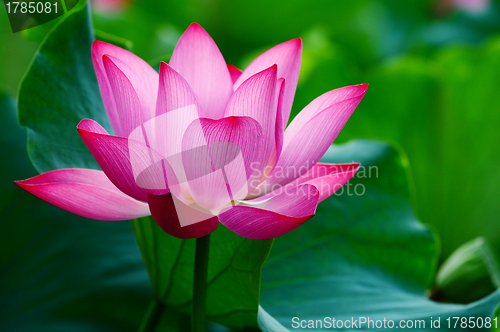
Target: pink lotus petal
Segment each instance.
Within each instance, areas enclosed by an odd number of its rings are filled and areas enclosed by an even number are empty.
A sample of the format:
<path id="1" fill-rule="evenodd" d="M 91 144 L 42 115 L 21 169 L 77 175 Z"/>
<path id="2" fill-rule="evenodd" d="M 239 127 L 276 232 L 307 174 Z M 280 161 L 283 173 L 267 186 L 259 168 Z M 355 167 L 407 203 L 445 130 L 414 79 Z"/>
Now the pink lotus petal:
<path id="1" fill-rule="evenodd" d="M 120 137 L 126 137 L 136 128 L 141 126 L 141 124 L 151 117 L 151 105 L 147 105 L 147 96 L 142 90 L 143 86 L 139 79 L 126 64 L 122 62 L 118 59 L 104 54 L 103 59 L 104 67 L 107 75 L 111 91 L 114 98 L 117 111 L 119 115 L 120 127 Z"/>
<path id="2" fill-rule="evenodd" d="M 197 24 L 193 22 L 181 37 L 175 48 L 170 61 L 170 66 L 176 70 L 181 76 L 185 78 L 193 90 L 202 109 L 202 116 L 210 118 L 217 119 L 221 118 L 223 114 L 228 101 L 233 91 L 233 85 L 230 74 L 224 59 L 217 46 L 213 40 L 203 28 Z"/>
<path id="3" fill-rule="evenodd" d="M 245 81 L 235 92 L 230 99 L 225 113 L 225 117 L 232 116 L 247 116 L 252 118 L 258 122 L 262 128 L 264 145 L 262 148 L 262 158 L 267 161 L 271 154 L 274 144 L 276 121 L 276 74 L 277 70 L 276 65 L 274 65 L 254 75 Z M 266 163 L 261 166 L 265 167 Z"/>
<path id="4" fill-rule="evenodd" d="M 29 179 L 21 181 L 15 181 L 16 184 L 34 195 L 56 206 L 68 211 L 87 218 L 102 220 L 125 220 L 142 217 L 149 215 L 148 205 L 138 201 L 122 193 L 113 185 L 102 171 L 86 169 L 61 169 L 39 175 Z"/>
<path id="5" fill-rule="evenodd" d="M 117 108 L 115 101 L 104 66 L 103 55 L 108 55 L 120 60 L 124 63 L 136 74 L 140 77 L 142 84 L 143 90 L 147 92 L 147 99 L 154 108 L 158 86 L 158 73 L 144 61 L 130 52 L 108 43 L 99 41 L 95 41 L 92 46 L 92 59 L 97 77 L 104 105 L 109 119 L 114 130 L 120 136 L 125 137 L 129 134 L 124 130 L 122 130 L 121 119 L 123 110 Z"/>
<path id="6" fill-rule="evenodd" d="M 284 136 L 285 127 L 286 123 L 283 120 L 284 97 L 285 87 L 285 79 L 282 78 L 278 80 L 277 89 L 277 111 L 275 129 L 275 138 L 276 156 L 280 156 L 282 151 Z"/>
<path id="7" fill-rule="evenodd" d="M 145 84 L 147 83 L 141 73 L 136 72 L 126 63 L 114 56 L 105 54 L 103 57 L 103 61 L 106 72 L 107 70 L 107 62 L 112 62 L 126 77 L 131 84 L 140 102 L 143 120 L 143 122 L 155 116 L 157 99 L 159 86 L 159 77 L 157 73 L 151 78 L 154 79 L 154 84 Z M 108 75 L 108 79 L 111 83 L 114 79 Z M 117 97 L 115 92 L 115 101 Z M 118 110 L 120 112 L 119 107 Z"/>
<path id="8" fill-rule="evenodd" d="M 182 139 L 187 128 L 191 123 L 199 118 L 199 107 L 195 96 L 185 79 L 166 63 L 162 62 L 160 66 L 160 83 L 157 102 L 156 116 L 131 132 L 129 138 L 143 143 L 156 151 L 165 158 L 167 162 L 166 167 L 166 173 L 169 184 L 170 191 L 179 199 L 188 204 L 188 200 L 190 196 L 189 189 L 186 183 L 184 171 L 182 164 Z"/>
<path id="9" fill-rule="evenodd" d="M 242 72 L 242 71 L 233 65 L 229 64 L 227 65 L 231 78 L 233 85 L 240 76 L 241 76 Z"/>
<path id="10" fill-rule="evenodd" d="M 299 39 L 294 39 L 276 46 L 265 52 L 258 57 L 245 69 L 234 85 L 235 89 L 236 89 L 246 80 L 253 75 L 274 64 L 277 64 L 277 77 L 279 78 L 283 77 L 287 83 L 285 88 L 282 114 L 283 118 L 283 124 L 286 128 L 290 114 L 297 85 L 300 69 L 302 50 L 302 41 Z"/>
<path id="11" fill-rule="evenodd" d="M 197 106 L 198 104 L 194 93 L 186 80 L 170 66 L 164 62 L 161 62 L 160 67 L 160 81 L 156 111 L 156 116 L 166 113 L 174 111 L 178 109 L 193 105 Z"/>
<path id="12" fill-rule="evenodd" d="M 108 135 L 104 129 L 98 125 L 95 121 L 86 119 L 81 121 L 77 128 L 83 140 L 104 172 L 115 186 L 119 188 L 124 193 L 138 200 L 147 201 L 147 196 L 148 192 L 156 194 L 164 194 L 169 192 L 167 181 L 165 177 L 165 166 L 163 157 L 143 143 L 130 139 Z"/>
<path id="13" fill-rule="evenodd" d="M 305 184 L 306 185 L 297 186 L 287 191 L 283 190 L 280 194 L 273 193 L 267 197 L 263 197 L 256 201 L 251 200 L 239 205 L 225 209 L 219 216 L 220 222 L 229 229 L 239 235 L 248 238 L 256 240 L 274 238 L 282 235 L 293 230 L 314 216 L 320 194 L 313 185 Z"/>
<path id="14" fill-rule="evenodd" d="M 175 200 L 175 198 L 172 194 L 158 195 L 154 195 L 150 194 L 148 197 L 149 208 L 153 217 L 157 223 L 164 231 L 173 236 L 184 239 L 195 238 L 202 237 L 214 231 L 218 226 L 218 221 L 217 217 L 202 212 L 184 205 L 184 207 L 180 208 L 178 207 L 184 203 Z M 179 221 L 178 210 L 182 211 L 183 214 L 192 216 L 193 214 L 200 219 L 200 221 L 183 227 Z"/>
<path id="15" fill-rule="evenodd" d="M 160 66 L 160 85 L 158 95 L 156 114 L 156 118 L 144 124 L 150 146 L 167 158 L 182 152 L 182 139 L 187 128 L 193 121 L 199 118 L 199 106 L 194 94 L 186 80 L 167 64 L 162 62 Z"/>
<path id="16" fill-rule="evenodd" d="M 228 204 L 233 200 L 245 198 L 252 183 L 261 176 L 260 171 L 263 161 L 261 152 L 263 144 L 262 139 L 262 129 L 256 121 L 249 117 L 229 117 L 218 120 L 202 118 L 192 123 L 186 131 L 183 141 L 182 161 L 190 190 L 195 202 L 204 209 L 211 210 L 219 209 Z"/>
<path id="17" fill-rule="evenodd" d="M 266 178 L 269 173 L 274 167 L 282 151 L 284 132 L 284 126 L 282 118 L 283 99 L 284 93 L 284 89 L 285 81 L 282 77 L 278 81 L 276 90 L 277 96 L 276 95 L 277 104 L 277 108 L 275 126 L 275 136 L 274 145 L 268 162 L 266 167 L 265 174 Z"/>
<path id="18" fill-rule="evenodd" d="M 339 98 L 331 98 L 330 102 L 322 102 L 326 99 L 323 95 L 306 107 L 292 122 L 285 132 L 284 137 L 283 151 L 275 167 L 263 184 L 261 190 L 268 192 L 279 186 L 285 185 L 304 174 L 315 165 L 324 154 L 340 132 L 359 103 L 366 93 L 367 85 L 357 86 L 350 90 L 345 88 L 339 90 L 344 91 L 354 91 L 357 93 L 340 93 L 346 99 Z"/>
<path id="19" fill-rule="evenodd" d="M 192 199 L 186 180 L 182 159 L 182 139 L 186 130 L 191 123 L 198 120 L 198 108 L 194 105 L 176 109 L 160 115 L 144 123 L 142 127 L 138 127 L 129 135 L 129 139 L 140 142 L 158 152 L 165 159 L 164 168 L 165 174 L 168 180 L 169 190 L 179 199 L 188 204 L 188 200 Z"/>
<path id="20" fill-rule="evenodd" d="M 295 117 L 286 130 L 286 135 L 291 136 L 295 136 L 308 121 L 321 112 L 331 106 L 343 101 L 364 96 L 368 88 L 368 84 L 362 84 L 360 85 L 349 86 L 329 91 L 318 97 L 311 102 Z"/>

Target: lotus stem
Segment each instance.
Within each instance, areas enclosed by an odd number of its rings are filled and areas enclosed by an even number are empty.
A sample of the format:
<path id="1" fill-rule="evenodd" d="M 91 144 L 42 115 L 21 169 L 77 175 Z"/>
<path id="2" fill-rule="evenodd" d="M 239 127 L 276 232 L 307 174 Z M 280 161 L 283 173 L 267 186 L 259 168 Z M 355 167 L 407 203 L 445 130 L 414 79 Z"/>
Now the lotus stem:
<path id="1" fill-rule="evenodd" d="M 210 238 L 210 234 L 196 239 L 195 259 L 194 268 L 193 291 L 192 324 L 192 332 L 205 332 L 206 297 L 209 253 Z"/>

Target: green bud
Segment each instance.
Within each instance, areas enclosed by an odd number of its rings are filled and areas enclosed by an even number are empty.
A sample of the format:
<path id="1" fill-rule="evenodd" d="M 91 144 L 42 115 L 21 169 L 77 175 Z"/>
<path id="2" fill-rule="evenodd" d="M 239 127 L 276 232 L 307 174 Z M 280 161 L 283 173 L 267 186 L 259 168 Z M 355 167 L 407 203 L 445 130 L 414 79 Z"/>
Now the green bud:
<path id="1" fill-rule="evenodd" d="M 469 303 L 480 299 L 492 292 L 500 286 L 500 271 L 497 260 L 486 239 L 479 237 L 464 244 L 460 247 L 443 263 L 438 272 L 436 280 L 436 288 L 441 300 L 458 303 Z"/>

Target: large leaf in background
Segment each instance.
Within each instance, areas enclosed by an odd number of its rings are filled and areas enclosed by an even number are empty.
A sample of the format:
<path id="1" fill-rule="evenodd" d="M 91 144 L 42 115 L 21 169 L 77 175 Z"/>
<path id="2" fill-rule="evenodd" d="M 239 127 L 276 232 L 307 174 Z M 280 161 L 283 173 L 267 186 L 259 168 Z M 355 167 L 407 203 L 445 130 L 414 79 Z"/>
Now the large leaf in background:
<path id="1" fill-rule="evenodd" d="M 234 328 L 257 327 L 257 315 L 259 304 L 260 278 L 261 267 L 268 255 L 273 241 L 269 240 L 254 241 L 238 236 L 220 224 L 216 231 L 211 234 L 210 245 L 207 296 L 207 320 L 216 323 Z M 155 298 L 159 299 L 169 308 L 180 313 L 191 314 L 193 275 L 195 244 L 195 239 L 184 240 L 172 237 L 159 228 L 154 220 L 150 217 L 132 221 L 153 286 Z"/>
<path id="2" fill-rule="evenodd" d="M 18 126 L 15 114 L 15 104 L 11 98 L 0 94 L 0 120 L 4 129 L 0 133 L 0 139 L 4 161 L 0 173 L 0 209 L 2 216 L 0 223 L 0 301 L 2 305 L 0 312 L 0 331 L 48 332 L 61 331 L 70 332 L 75 331 L 135 331 L 152 295 L 147 276 L 129 222 L 103 222 L 81 218 L 50 205 L 15 186 L 12 181 L 36 175 L 26 155 L 26 132 Z M 177 316 L 171 316 L 173 322 Z"/>
<path id="3" fill-rule="evenodd" d="M 0 144 L 4 158 L 4 162 L 0 163 L 0 190 L 7 190 L 16 187 L 11 181 L 17 177 L 26 177 L 32 175 L 34 171 L 30 163 L 25 150 L 26 144 L 25 131 L 21 130 L 17 124 L 16 111 L 16 104 L 15 99 L 0 91 L 0 113 L 2 128 L 0 139 Z"/>
<path id="4" fill-rule="evenodd" d="M 477 236 L 484 236 L 490 240 L 496 251 L 500 253 L 500 232 L 498 232 L 500 209 L 498 202 L 500 195 L 500 171 L 494 165 L 499 164 L 498 143 L 500 139 L 500 96 L 497 91 L 500 84 L 500 39 L 495 39 L 479 48 L 469 46 L 451 47 L 427 56 L 407 55 L 374 67 L 367 71 L 362 72 L 354 62 L 317 30 L 304 38 L 304 64 L 307 71 L 301 78 L 297 92 L 295 114 L 314 97 L 335 87 L 365 82 L 370 83 L 370 91 L 336 141 L 343 142 L 359 137 L 380 139 L 396 142 L 403 147 L 407 154 L 414 173 L 418 213 L 424 223 L 435 224 L 442 240 L 443 250 L 441 259 L 445 259 L 460 245 Z M 314 51 L 319 39 L 322 51 L 319 55 Z"/>
<path id="5" fill-rule="evenodd" d="M 316 216 L 298 229 L 275 240 L 272 252 L 263 269 L 262 280 L 261 304 L 268 313 L 288 329 L 292 329 L 292 318 L 297 316 L 301 320 L 322 320 L 326 317 L 333 317 L 337 320 L 349 320 L 367 316 L 373 320 L 394 320 L 396 327 L 400 319 L 425 319 L 426 325 L 421 330 L 431 331 L 430 317 L 436 318 L 441 317 L 441 329 L 445 329 L 446 317 L 491 317 L 500 300 L 500 295 L 498 291 L 480 301 L 469 305 L 439 304 L 426 298 L 426 291 L 431 287 L 437 258 L 437 242 L 431 231 L 417 220 L 412 211 L 405 168 L 408 161 L 387 144 L 370 141 L 355 141 L 344 145 L 332 147 L 321 161 L 328 162 L 344 162 L 359 161 L 364 166 L 352 180 L 341 196 L 333 196 L 321 203 L 317 209 Z M 280 331 L 271 317 L 261 311 L 260 324 L 264 331 Z M 373 330 L 364 325 L 363 330 Z"/>
<path id="6" fill-rule="evenodd" d="M 0 210 L 2 214 L 0 225 L 0 301 L 2 305 L 0 312 L 0 331 L 25 332 L 69 332 L 92 331 L 113 332 L 136 331 L 149 303 L 154 296 L 144 264 L 129 222 L 110 222 L 85 219 L 48 204 L 15 186 L 12 180 L 26 178 L 36 174 L 26 154 L 26 132 L 17 125 L 14 99 L 0 93 L 0 120 L 5 129 L 0 134 L 0 141 L 6 162 L 2 163 L 0 175 Z M 158 331 L 186 331 L 190 325 L 189 316 L 165 308 Z M 236 277 L 253 262 L 246 257 L 250 242 L 238 237 L 240 243 L 231 267 L 227 267 L 226 275 L 221 271 L 220 276 L 226 276 L 232 273 Z M 246 280 L 253 281 L 254 288 L 244 299 L 252 298 L 256 304 L 252 311 L 255 325 L 258 299 L 259 274 L 247 276 Z M 213 246 L 214 255 L 230 255 L 229 247 L 235 243 L 235 234 L 225 237 L 228 242 Z M 219 277 L 213 283 L 211 290 L 219 293 L 234 289 L 230 280 Z M 162 262 L 175 259 L 167 248 L 159 246 L 166 258 Z M 176 274 L 176 287 L 183 283 L 182 277 L 192 279 L 192 270 L 189 276 Z M 193 269 L 180 260 L 178 266 L 180 270 Z M 227 297 L 246 295 L 245 289 L 231 294 Z M 241 319 L 248 322 L 250 313 L 243 313 Z M 141 227 L 158 226 L 149 224 L 147 218 Z M 235 312 L 227 318 L 239 317 Z M 221 230 L 218 234 L 228 234 Z"/>
<path id="7" fill-rule="evenodd" d="M 45 172 L 53 169 L 74 167 L 99 168 L 78 134 L 76 127 L 80 120 L 86 118 L 94 119 L 110 131 L 111 130 L 102 102 L 90 55 L 90 49 L 94 36 L 87 6 L 85 1 L 81 1 L 74 10 L 57 23 L 50 34 L 41 45 L 29 69 L 20 86 L 18 111 L 21 124 L 28 127 L 28 152 L 33 164 L 38 171 Z"/>

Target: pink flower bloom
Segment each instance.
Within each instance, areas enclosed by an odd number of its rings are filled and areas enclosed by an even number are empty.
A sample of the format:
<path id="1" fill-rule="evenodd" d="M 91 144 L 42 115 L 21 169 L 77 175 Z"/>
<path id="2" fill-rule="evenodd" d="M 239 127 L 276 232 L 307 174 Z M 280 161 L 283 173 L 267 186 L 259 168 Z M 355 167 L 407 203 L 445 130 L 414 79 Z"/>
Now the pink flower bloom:
<path id="1" fill-rule="evenodd" d="M 100 12 L 104 12 L 109 13 L 113 12 L 120 11 L 126 8 L 130 1 L 131 0 L 92 0 L 92 8 L 97 11 Z"/>
<path id="2" fill-rule="evenodd" d="M 317 205 L 344 185 L 358 170 L 359 164 L 323 164 L 318 162 L 333 142 L 367 91 L 367 85 L 350 86 L 328 92 L 317 98 L 304 108 L 285 130 L 289 118 L 300 70 L 302 43 L 300 39 L 291 40 L 268 50 L 257 58 L 242 72 L 232 65 L 227 66 L 213 39 L 197 24 L 192 24 L 179 40 L 169 64 L 161 63 L 159 74 L 145 62 L 128 51 L 97 40 L 92 47 L 92 58 L 107 115 L 117 136 L 111 135 L 94 120 L 84 119 L 76 128 L 103 171 L 84 169 L 65 169 L 53 171 L 16 183 L 33 194 L 59 207 L 88 218 L 107 220 L 123 220 L 152 215 L 160 227 L 169 234 L 182 238 L 197 238 L 213 232 L 220 222 L 235 233 L 251 239 L 263 239 L 277 237 L 296 228 L 314 215 Z"/>
<path id="3" fill-rule="evenodd" d="M 478 13 L 483 12 L 488 8 L 490 4 L 490 0 L 441 0 L 442 4 L 442 6 L 447 7 L 452 7 L 466 11 L 474 13 Z"/>

